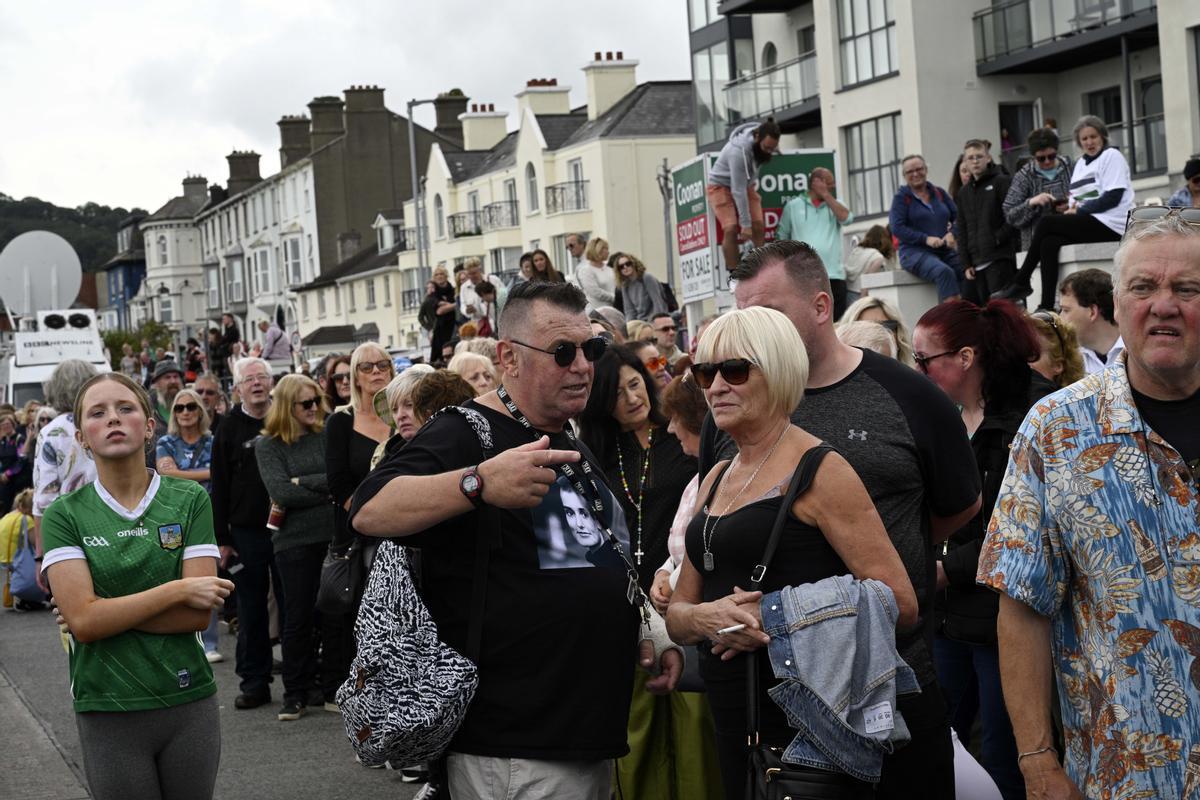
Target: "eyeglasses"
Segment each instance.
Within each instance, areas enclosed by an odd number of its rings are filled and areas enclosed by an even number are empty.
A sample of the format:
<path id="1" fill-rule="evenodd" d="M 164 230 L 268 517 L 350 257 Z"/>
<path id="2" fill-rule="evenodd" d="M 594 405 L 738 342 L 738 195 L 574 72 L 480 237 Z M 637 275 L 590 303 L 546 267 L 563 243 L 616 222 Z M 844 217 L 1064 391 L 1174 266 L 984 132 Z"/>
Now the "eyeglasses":
<path id="1" fill-rule="evenodd" d="M 578 344 L 571 342 L 561 342 L 552 349 L 544 349 L 513 339 L 508 340 L 513 343 L 529 349 L 548 354 L 553 355 L 555 362 L 559 367 L 566 368 L 574 363 L 577 350 L 581 350 L 586 361 L 594 362 L 602 356 L 608 347 L 608 341 L 600 336 L 594 336 Z"/>
<path id="2" fill-rule="evenodd" d="M 1058 158 L 1057 151 L 1046 155 L 1039 155 L 1035 154 L 1034 158 L 1036 162 L 1046 164 L 1055 162 Z"/>
<path id="3" fill-rule="evenodd" d="M 632 268 L 634 263 L 627 261 L 623 261 L 625 262 L 620 262 L 616 265 L 618 269 L 623 269 L 627 267 Z"/>
<path id="4" fill-rule="evenodd" d="M 1200 208 L 1191 207 L 1181 208 L 1171 208 L 1163 206 L 1145 206 L 1131 209 L 1127 215 L 1126 231 L 1135 223 L 1142 222 L 1151 222 L 1159 220 L 1175 215 L 1179 216 L 1185 223 L 1192 225 L 1200 225 Z"/>
<path id="5" fill-rule="evenodd" d="M 173 412 L 177 414 L 185 412 L 197 412 L 200 407 L 197 403 L 191 402 L 181 404 L 173 406 Z"/>
<path id="6" fill-rule="evenodd" d="M 295 401 L 294 405 L 300 405 L 305 411 L 310 410 L 317 406 L 321 402 L 319 398 L 315 397 L 300 401 Z"/>
<path id="7" fill-rule="evenodd" d="M 643 363 L 647 370 L 652 373 L 667 367 L 669 362 L 667 358 L 663 356 L 659 356 L 657 357 L 644 360 Z"/>
<path id="8" fill-rule="evenodd" d="M 1045 310 L 1038 310 L 1030 314 L 1031 317 L 1045 322 L 1051 327 L 1059 343 L 1060 350 L 1064 358 L 1066 357 L 1066 347 L 1064 338 L 1055 314 Z"/>
<path id="9" fill-rule="evenodd" d="M 251 375 L 247 375 L 241 378 L 240 383 L 244 384 L 270 382 L 271 378 L 270 374 L 262 373 L 256 373 Z"/>
<path id="10" fill-rule="evenodd" d="M 740 385 L 745 383 L 749 377 L 751 366 L 758 366 L 749 359 L 741 358 L 736 358 L 719 362 L 697 363 L 690 366 L 690 372 L 702 389 L 710 388 L 718 373 L 727 384 L 734 385 Z"/>
<path id="11" fill-rule="evenodd" d="M 336 383 L 342 383 L 349 382 L 350 378 L 349 371 L 344 373 L 337 373 L 332 376 L 332 380 Z M 359 364 L 360 370 L 363 365 Z"/>
<path id="12" fill-rule="evenodd" d="M 194 389 L 193 391 L 198 394 L 202 396 L 217 396 L 219 392 L 215 389 Z"/>
<path id="13" fill-rule="evenodd" d="M 388 359 L 371 362 L 361 362 L 357 364 L 357 369 L 360 374 L 368 374 L 373 371 L 388 372 L 392 369 L 392 361 Z"/>
<path id="14" fill-rule="evenodd" d="M 914 353 L 913 358 L 916 363 L 923 372 L 928 373 L 928 363 L 934 360 L 945 356 L 957 354 L 962 348 L 952 350 L 928 356 L 918 353 Z"/>

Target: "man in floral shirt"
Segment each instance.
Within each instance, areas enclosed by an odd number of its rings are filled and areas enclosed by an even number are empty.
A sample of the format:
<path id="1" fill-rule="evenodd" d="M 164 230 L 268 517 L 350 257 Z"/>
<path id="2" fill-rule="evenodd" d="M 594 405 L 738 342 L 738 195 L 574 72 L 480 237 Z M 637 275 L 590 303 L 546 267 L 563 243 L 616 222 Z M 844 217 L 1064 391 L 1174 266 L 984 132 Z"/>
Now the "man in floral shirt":
<path id="1" fill-rule="evenodd" d="M 1002 680 L 1030 798 L 1200 798 L 1200 485 L 1200 225 L 1184 221 L 1175 210 L 1168 217 L 1131 223 L 1116 259 L 1116 316 L 1127 350 L 1118 362 L 1044 399 L 1030 412 L 1013 444 L 1010 463 L 979 562 L 978 581 L 1002 593 L 998 625 Z M 1050 671 L 1052 661 L 1059 687 L 1066 748 L 1060 765 L 1052 737 Z"/>

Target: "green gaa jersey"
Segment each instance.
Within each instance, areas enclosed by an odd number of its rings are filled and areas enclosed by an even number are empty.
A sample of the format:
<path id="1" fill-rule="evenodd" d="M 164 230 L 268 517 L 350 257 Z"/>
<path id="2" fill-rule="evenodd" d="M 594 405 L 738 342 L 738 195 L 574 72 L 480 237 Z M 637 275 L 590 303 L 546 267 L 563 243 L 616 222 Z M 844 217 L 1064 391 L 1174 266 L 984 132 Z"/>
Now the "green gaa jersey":
<path id="1" fill-rule="evenodd" d="M 73 559 L 86 559 L 96 596 L 103 599 L 136 594 L 182 577 L 183 560 L 198 557 L 220 558 L 214 535 L 211 505 L 203 486 L 193 481 L 159 476 L 155 473 L 144 498 L 133 511 L 123 508 L 97 480 L 51 503 L 40 524 L 44 546 L 43 571 L 56 563 Z M 96 642 L 80 643 L 71 638 L 70 671 L 75 712 L 145 710 L 179 705 L 215 694 L 215 682 L 198 633 L 156 634 L 130 630 Z"/>

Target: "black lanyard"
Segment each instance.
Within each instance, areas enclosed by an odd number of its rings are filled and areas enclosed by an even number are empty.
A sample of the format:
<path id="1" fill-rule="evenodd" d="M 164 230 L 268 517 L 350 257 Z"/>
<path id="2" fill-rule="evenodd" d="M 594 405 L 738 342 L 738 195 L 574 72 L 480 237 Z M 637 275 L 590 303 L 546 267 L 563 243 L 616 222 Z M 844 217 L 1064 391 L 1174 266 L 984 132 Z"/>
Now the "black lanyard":
<path id="1" fill-rule="evenodd" d="M 567 462 L 551 468 L 563 474 L 577 494 L 586 500 L 590 498 L 590 511 L 598 527 L 603 530 L 607 541 L 624 564 L 628 576 L 627 599 L 635 608 L 639 608 L 644 622 L 650 624 L 649 599 L 639 585 L 637 570 L 609 526 L 604 524 L 603 514 L 605 507 L 602 499 L 603 491 L 596 482 L 592 467 L 578 446 L 578 440 L 568 423 L 563 431 L 573 449 L 581 453 L 579 473 Z M 516 405 L 504 386 L 497 387 L 497 394 L 515 420 L 531 431 L 536 430 Z M 582 479 L 587 478 L 587 488 Z"/>

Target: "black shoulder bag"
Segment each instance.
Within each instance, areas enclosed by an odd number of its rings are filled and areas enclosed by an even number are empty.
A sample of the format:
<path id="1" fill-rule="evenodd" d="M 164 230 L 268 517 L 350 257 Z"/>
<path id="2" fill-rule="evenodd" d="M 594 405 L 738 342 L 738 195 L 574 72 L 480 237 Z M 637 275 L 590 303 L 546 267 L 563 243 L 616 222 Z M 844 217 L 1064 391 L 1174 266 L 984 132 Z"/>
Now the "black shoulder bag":
<path id="1" fill-rule="evenodd" d="M 761 701 L 758 678 L 761 648 L 750 654 L 746 661 L 748 771 L 745 796 L 746 800 L 838 800 L 863 796 L 863 785 L 843 774 L 783 763 L 781 749 L 761 744 L 759 732 Z M 824 457 L 835 448 L 823 443 L 812 448 L 803 456 L 792 477 L 770 534 L 761 562 L 752 572 L 749 591 L 758 591 L 777 547 L 790 510 L 796 499 L 809 488 Z M 872 796 L 869 789 L 865 796 Z"/>

